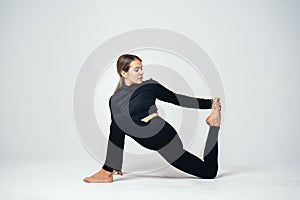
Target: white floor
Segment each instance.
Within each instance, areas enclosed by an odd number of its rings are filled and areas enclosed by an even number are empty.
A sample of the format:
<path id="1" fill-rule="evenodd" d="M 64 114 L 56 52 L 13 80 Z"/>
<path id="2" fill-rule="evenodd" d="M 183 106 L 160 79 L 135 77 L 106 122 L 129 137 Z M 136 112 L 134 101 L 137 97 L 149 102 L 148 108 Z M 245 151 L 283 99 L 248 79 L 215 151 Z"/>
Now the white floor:
<path id="1" fill-rule="evenodd" d="M 299 165 L 290 166 L 262 167 L 250 167 L 239 165 L 228 167 L 221 166 L 217 179 L 211 180 L 205 180 L 192 177 L 179 172 L 171 168 L 165 170 L 155 174 L 136 174 L 128 173 L 120 177 L 116 175 L 113 183 L 107 184 L 89 184 L 82 181 L 84 177 L 90 175 L 97 170 L 98 164 L 91 159 L 83 160 L 76 159 L 68 159 L 52 160 L 48 159 L 42 160 L 24 160 L 20 159 L 16 160 L 2 160 L 0 170 L 0 200 L 20 199 L 25 200 L 64 199 L 118 199 L 140 199 L 144 200 L 151 199 L 234 199 L 282 199 L 286 200 L 291 199 L 299 199 L 300 192 L 300 180 Z"/>

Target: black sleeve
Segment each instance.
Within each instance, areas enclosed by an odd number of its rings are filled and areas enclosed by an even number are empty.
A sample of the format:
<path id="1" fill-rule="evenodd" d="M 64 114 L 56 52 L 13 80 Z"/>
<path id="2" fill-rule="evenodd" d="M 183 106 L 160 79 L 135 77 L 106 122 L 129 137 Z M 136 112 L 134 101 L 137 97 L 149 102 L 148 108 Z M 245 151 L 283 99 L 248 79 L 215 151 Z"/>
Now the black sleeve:
<path id="1" fill-rule="evenodd" d="M 107 171 L 120 170 L 122 169 L 123 157 L 124 144 L 125 138 L 125 134 L 117 125 L 114 119 L 113 119 L 111 107 L 111 100 L 110 98 L 109 104 L 111 115 L 112 123 L 111 121 L 110 128 L 109 140 L 108 142 L 106 158 L 105 163 L 102 168 Z"/>
<path id="2" fill-rule="evenodd" d="M 175 93 L 165 87 L 156 81 L 152 80 L 156 83 L 154 84 L 155 90 L 154 88 L 156 98 L 160 100 L 174 104 L 178 106 L 190 108 L 203 109 L 211 109 L 212 107 L 212 99 L 197 98 Z"/>

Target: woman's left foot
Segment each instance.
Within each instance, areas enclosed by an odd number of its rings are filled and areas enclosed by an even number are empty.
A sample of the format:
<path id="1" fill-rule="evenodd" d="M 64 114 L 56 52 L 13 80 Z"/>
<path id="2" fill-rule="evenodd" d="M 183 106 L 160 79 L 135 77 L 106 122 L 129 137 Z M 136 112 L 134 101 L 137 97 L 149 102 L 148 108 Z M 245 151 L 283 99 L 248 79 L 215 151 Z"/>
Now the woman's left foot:
<path id="1" fill-rule="evenodd" d="M 212 105 L 212 108 L 210 116 L 207 117 L 206 122 L 210 126 L 215 126 L 220 127 L 221 117 L 221 112 L 220 114 L 221 109 L 220 98 L 214 98 L 214 101 Z"/>
<path id="2" fill-rule="evenodd" d="M 220 127 L 221 117 L 220 109 L 213 108 L 211 112 L 211 119 L 209 123 L 209 126 L 213 126 Z"/>
<path id="3" fill-rule="evenodd" d="M 210 115 L 206 118 L 206 122 L 209 126 L 210 125 L 211 119 L 211 115 Z"/>

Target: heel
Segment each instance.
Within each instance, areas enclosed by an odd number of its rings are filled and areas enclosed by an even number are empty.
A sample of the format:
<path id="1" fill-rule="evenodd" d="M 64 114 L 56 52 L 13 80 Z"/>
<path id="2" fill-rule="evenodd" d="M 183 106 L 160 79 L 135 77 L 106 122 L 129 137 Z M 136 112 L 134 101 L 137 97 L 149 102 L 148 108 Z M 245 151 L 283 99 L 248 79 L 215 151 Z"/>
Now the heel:
<path id="1" fill-rule="evenodd" d="M 210 126 L 211 119 L 211 115 L 210 115 L 206 118 L 205 122 L 206 120 L 206 124 Z"/>

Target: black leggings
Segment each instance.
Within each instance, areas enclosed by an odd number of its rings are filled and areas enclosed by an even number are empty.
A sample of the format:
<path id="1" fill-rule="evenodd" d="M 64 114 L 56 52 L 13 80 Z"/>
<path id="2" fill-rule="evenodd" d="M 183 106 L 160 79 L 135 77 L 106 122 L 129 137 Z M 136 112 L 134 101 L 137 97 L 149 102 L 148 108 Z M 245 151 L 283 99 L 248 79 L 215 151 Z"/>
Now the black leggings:
<path id="1" fill-rule="evenodd" d="M 164 124 L 159 132 L 150 137 L 141 138 L 136 136 L 128 135 L 144 147 L 148 149 L 157 151 L 166 161 L 176 168 L 182 171 L 187 173 L 201 178 L 210 179 L 215 178 L 217 174 L 218 168 L 218 143 L 217 141 L 218 137 L 219 127 L 214 126 L 210 126 L 204 152 L 204 161 L 192 154 L 187 151 L 183 148 L 183 144 L 176 131 L 170 124 L 159 117 L 154 117 L 151 121 L 155 126 L 155 123 L 160 124 Z M 124 145 L 124 137 L 125 135 L 113 122 L 111 127 L 111 131 L 109 139 L 110 141 L 108 145 L 106 160 L 103 169 L 108 171 L 112 171 L 115 169 L 121 169 L 121 164 L 123 157 L 122 157 Z M 149 124 L 144 122 L 140 122 L 140 125 L 144 126 Z M 112 146 L 117 146 L 117 148 L 113 148 Z M 119 129 L 119 131 L 115 130 Z"/>

